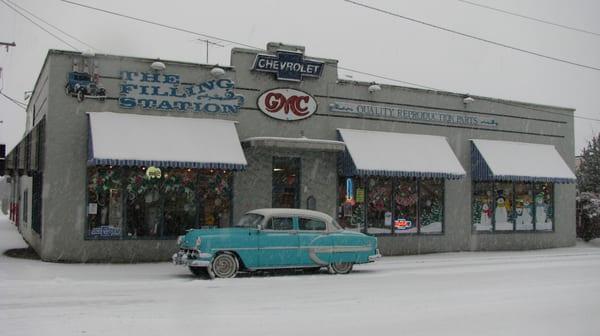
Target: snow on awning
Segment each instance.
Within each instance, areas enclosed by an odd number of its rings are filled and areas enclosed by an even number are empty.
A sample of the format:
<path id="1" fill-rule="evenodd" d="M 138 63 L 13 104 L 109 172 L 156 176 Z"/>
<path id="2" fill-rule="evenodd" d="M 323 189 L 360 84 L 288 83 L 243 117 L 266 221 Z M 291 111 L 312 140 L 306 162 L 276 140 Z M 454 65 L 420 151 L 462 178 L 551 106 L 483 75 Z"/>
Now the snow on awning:
<path id="1" fill-rule="evenodd" d="M 452 150 L 445 137 L 438 136 L 398 133 L 345 129 L 338 129 L 340 136 L 345 143 L 356 175 L 404 176 L 409 177 L 442 178 L 455 179 L 464 177 L 466 174 Z"/>
<path id="2" fill-rule="evenodd" d="M 303 137 L 297 138 L 275 137 L 250 137 L 241 141 L 249 146 L 262 147 L 267 147 L 286 148 L 307 150 L 326 151 L 345 151 L 345 146 L 344 142 L 331 140 L 318 139 L 314 139 Z"/>
<path id="3" fill-rule="evenodd" d="M 88 165 L 104 165 L 149 166 L 188 168 L 225 169 L 244 169 L 247 164 L 239 139 L 234 121 L 194 118 L 152 116 L 106 112 L 89 112 L 90 144 Z"/>
<path id="4" fill-rule="evenodd" d="M 489 180 L 500 180 L 542 182 L 571 183 L 575 182 L 575 176 L 553 145 L 474 139 L 472 149 L 472 171 L 473 179 L 482 181 Z"/>

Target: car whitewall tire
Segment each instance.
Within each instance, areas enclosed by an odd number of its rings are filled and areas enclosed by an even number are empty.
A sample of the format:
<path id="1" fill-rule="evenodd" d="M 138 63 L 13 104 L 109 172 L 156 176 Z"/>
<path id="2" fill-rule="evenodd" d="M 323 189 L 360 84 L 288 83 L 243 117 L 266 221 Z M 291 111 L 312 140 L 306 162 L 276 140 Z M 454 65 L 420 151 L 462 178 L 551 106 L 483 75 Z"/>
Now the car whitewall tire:
<path id="1" fill-rule="evenodd" d="M 334 263 L 329 265 L 328 268 L 329 273 L 334 274 L 347 274 L 351 272 L 353 268 L 353 263 L 347 262 L 341 262 L 339 263 Z"/>
<path id="2" fill-rule="evenodd" d="M 229 253 L 222 253 L 213 258 L 209 271 L 209 275 L 219 278 L 230 278 L 235 277 L 239 269 L 239 263 L 236 257 Z"/>

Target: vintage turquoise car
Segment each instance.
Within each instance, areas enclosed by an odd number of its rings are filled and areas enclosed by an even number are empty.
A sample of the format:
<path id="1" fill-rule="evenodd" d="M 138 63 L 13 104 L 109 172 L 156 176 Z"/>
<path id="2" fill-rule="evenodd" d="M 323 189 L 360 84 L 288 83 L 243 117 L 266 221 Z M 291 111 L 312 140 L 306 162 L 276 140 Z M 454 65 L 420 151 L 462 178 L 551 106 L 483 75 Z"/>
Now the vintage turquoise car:
<path id="1" fill-rule="evenodd" d="M 354 264 L 373 262 L 380 257 L 376 238 L 358 232 L 343 230 L 332 217 L 319 212 L 299 209 L 258 209 L 246 213 L 235 226 L 228 228 L 206 229 L 193 229 L 178 238 L 179 251 L 172 256 L 174 264 L 187 266 L 193 274 L 224 278 L 234 277 L 239 271 L 251 272 L 259 270 L 289 268 L 316 270 L 326 267 L 330 273 L 346 274 L 352 270 Z"/>

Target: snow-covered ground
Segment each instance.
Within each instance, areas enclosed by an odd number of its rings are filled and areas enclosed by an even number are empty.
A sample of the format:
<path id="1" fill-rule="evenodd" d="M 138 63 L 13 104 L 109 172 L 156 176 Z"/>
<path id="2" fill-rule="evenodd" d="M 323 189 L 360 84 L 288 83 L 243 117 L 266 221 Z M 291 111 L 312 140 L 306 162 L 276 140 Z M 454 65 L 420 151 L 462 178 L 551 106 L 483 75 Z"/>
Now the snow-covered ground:
<path id="1" fill-rule="evenodd" d="M 600 247 L 581 243 L 572 248 L 518 252 L 456 253 L 385 258 L 374 264 L 359 266 L 351 275 L 310 275 L 258 276 L 212 281 L 195 279 L 185 269 L 166 263 L 124 265 L 60 264 L 0 257 L 0 335 L 324 335 L 562 335 L 598 335 L 600 329 L 596 323 L 600 314 Z M 0 250 L 24 246 L 15 228 L 0 214 Z"/>

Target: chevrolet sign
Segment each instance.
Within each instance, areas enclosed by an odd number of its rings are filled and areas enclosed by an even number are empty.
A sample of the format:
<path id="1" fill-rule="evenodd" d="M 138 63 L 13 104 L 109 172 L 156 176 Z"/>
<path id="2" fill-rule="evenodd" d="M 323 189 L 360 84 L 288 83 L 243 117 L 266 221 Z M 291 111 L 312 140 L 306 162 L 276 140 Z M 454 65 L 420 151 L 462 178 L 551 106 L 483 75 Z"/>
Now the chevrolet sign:
<path id="1" fill-rule="evenodd" d="M 324 62 L 313 60 L 305 59 L 303 53 L 298 52 L 278 50 L 275 55 L 263 54 L 257 54 L 253 65 L 252 70 L 266 72 L 275 73 L 278 80 L 295 81 L 301 81 L 305 77 L 310 77 L 319 78 L 323 72 Z"/>

